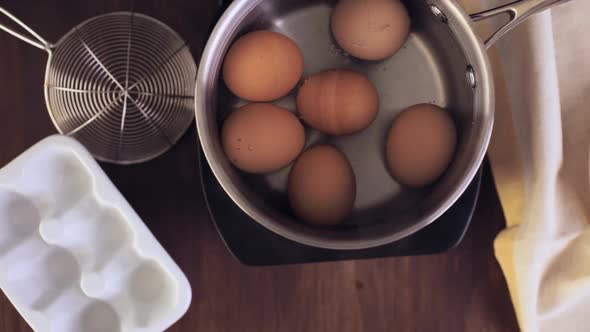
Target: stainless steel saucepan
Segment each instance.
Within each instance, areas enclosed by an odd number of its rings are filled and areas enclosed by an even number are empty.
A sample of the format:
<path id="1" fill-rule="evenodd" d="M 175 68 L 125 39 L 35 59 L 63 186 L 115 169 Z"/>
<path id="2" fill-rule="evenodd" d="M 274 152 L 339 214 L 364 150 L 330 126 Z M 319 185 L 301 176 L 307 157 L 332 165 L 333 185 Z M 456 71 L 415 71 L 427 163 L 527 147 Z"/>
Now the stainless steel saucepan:
<path id="1" fill-rule="evenodd" d="M 235 0 L 224 13 L 212 33 L 202 56 L 196 87 L 196 116 L 200 142 L 214 174 L 226 192 L 241 209 L 263 226 L 291 240 L 312 246 L 334 249 L 362 249 L 386 244 L 410 235 L 435 221 L 461 196 L 476 174 L 488 147 L 494 120 L 494 85 L 486 49 L 530 15 L 569 0 L 524 0 L 468 16 L 454 0 L 403 0 L 411 15 L 412 32 L 402 50 L 389 59 L 379 62 L 367 62 L 354 59 L 341 52 L 334 42 L 330 30 L 330 16 L 335 0 Z M 305 76 L 332 68 L 352 68 L 366 73 L 379 90 L 381 102 L 379 115 L 370 128 L 353 136 L 331 137 L 312 130 L 307 131 L 308 146 L 323 142 L 337 146 L 347 155 L 353 167 L 357 182 L 357 197 L 353 214 L 344 224 L 332 229 L 313 228 L 298 222 L 289 209 L 286 191 L 289 168 L 266 176 L 242 174 L 227 161 L 220 143 L 219 130 L 226 115 L 241 102 L 230 94 L 220 78 L 220 71 L 225 54 L 236 37 L 255 29 L 270 29 L 290 36 L 301 47 L 305 60 Z M 459 144 L 454 161 L 443 177 L 432 188 L 413 190 L 402 187 L 388 174 L 384 159 L 384 141 L 392 121 L 401 110 L 417 103 L 434 103 L 450 110 L 459 128 Z M 474 22 L 507 13 L 509 21 L 483 42 L 474 31 Z M 277 102 L 295 111 L 294 94 Z"/>

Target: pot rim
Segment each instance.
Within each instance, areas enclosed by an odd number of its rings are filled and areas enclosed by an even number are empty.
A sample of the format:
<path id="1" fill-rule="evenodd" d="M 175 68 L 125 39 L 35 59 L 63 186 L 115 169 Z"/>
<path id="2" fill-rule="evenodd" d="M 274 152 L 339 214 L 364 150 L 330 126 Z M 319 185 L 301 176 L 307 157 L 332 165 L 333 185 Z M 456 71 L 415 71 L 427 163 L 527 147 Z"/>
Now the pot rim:
<path id="1" fill-rule="evenodd" d="M 477 111 L 482 115 L 482 133 L 476 136 L 475 149 L 467 164 L 465 173 L 461 180 L 454 183 L 450 194 L 445 197 L 434 211 L 405 229 L 397 232 L 366 239 L 335 239 L 305 234 L 273 220 L 270 216 L 257 206 L 240 191 L 216 159 L 213 135 L 218 135 L 209 128 L 208 121 L 211 115 L 208 111 L 206 91 L 217 90 L 217 86 L 223 57 L 219 57 L 220 46 L 231 42 L 228 37 L 232 35 L 249 12 L 263 0 L 234 0 L 216 24 L 202 54 L 195 87 L 195 117 L 199 139 L 205 156 L 218 182 L 235 204 L 250 217 L 266 228 L 283 237 L 302 244 L 325 249 L 344 250 L 354 250 L 372 248 L 391 243 L 415 233 L 432 223 L 444 213 L 461 197 L 476 175 L 485 156 L 491 137 L 494 118 L 494 88 L 489 60 L 485 47 L 474 30 L 471 19 L 454 0 L 428 0 L 429 5 L 438 7 L 444 13 L 457 40 L 470 47 L 462 49 L 477 74 L 477 84 L 474 105 L 482 105 L 482 109 Z M 216 81 L 212 82 L 207 77 L 215 77 Z M 211 75 L 214 67 L 217 72 Z"/>

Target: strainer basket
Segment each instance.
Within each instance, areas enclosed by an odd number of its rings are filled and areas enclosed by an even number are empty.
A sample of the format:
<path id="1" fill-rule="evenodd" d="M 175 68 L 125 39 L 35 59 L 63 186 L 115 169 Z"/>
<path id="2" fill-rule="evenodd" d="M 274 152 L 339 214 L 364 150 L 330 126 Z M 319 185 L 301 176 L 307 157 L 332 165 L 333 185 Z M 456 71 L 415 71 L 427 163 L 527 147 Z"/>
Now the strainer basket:
<path id="1" fill-rule="evenodd" d="M 49 53 L 44 83 L 45 99 L 49 114 L 57 130 L 62 134 L 73 137 L 80 142 L 99 160 L 121 164 L 138 163 L 152 159 L 169 150 L 181 137 L 194 121 L 193 94 L 197 68 L 188 46 L 180 36 L 166 25 L 150 17 L 132 12 L 116 12 L 94 17 L 75 27 L 54 44 L 48 42 L 6 10 L 0 7 L 0 12 L 26 30 L 31 36 L 24 35 L 0 23 L 0 28 L 24 41 Z"/>

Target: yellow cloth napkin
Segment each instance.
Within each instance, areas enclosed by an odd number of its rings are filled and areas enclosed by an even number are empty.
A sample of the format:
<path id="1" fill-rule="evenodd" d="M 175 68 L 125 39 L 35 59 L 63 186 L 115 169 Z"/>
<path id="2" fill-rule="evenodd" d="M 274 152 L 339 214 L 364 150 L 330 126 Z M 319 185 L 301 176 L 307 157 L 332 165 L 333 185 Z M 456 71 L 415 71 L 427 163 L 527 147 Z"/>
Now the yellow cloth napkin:
<path id="1" fill-rule="evenodd" d="M 590 198 L 589 157 L 590 135 L 590 40 L 589 0 L 576 0 L 534 16 L 501 40 L 490 52 L 496 88 L 496 122 L 489 153 L 495 179 L 507 222 L 507 228 L 497 236 L 495 243 L 496 256 L 504 272 L 521 328 L 524 332 L 565 332 L 590 331 Z M 467 12 L 474 12 L 483 8 L 490 8 L 508 1 L 488 0 L 473 1 L 463 0 Z M 478 27 L 483 35 L 492 31 L 488 23 Z"/>

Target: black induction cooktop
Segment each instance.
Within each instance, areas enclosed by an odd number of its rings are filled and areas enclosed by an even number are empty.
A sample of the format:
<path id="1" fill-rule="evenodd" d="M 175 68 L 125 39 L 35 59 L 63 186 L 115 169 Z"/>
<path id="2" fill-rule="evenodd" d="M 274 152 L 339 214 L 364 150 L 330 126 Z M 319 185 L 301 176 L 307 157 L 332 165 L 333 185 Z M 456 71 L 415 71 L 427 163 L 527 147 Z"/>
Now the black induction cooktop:
<path id="1" fill-rule="evenodd" d="M 200 160 L 202 184 L 207 204 L 211 218 L 230 252 L 243 264 L 255 266 L 294 264 L 316 262 L 375 258 L 397 256 L 405 256 L 441 253 L 457 245 L 462 239 L 470 223 L 479 195 L 482 174 L 481 169 L 465 192 L 460 198 L 449 210 L 433 223 L 420 231 L 399 241 L 375 248 L 359 250 L 331 250 L 313 247 L 297 243 L 274 233 L 268 230 L 246 215 L 230 198 L 224 191 L 215 178 L 202 152 Z"/>

